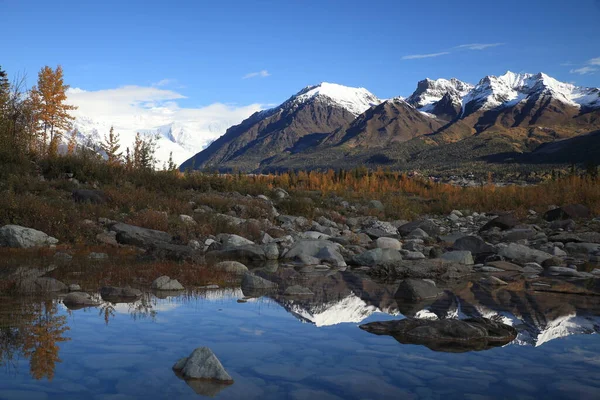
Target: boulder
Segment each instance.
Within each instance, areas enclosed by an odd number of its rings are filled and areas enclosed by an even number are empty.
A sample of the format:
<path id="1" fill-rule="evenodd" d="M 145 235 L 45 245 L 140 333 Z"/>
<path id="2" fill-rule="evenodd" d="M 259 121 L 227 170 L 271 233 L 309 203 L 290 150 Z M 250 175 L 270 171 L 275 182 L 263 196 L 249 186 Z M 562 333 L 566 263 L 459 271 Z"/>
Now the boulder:
<path id="1" fill-rule="evenodd" d="M 242 275 L 247 272 L 248 272 L 248 268 L 243 264 L 239 262 L 235 261 L 222 261 L 216 264 L 215 264 L 213 268 L 222 271 L 235 274 Z"/>
<path id="2" fill-rule="evenodd" d="M 398 240 L 394 238 L 385 237 L 381 237 L 376 240 L 376 244 L 378 248 L 384 249 L 401 250 L 402 248 L 402 243 Z"/>
<path id="3" fill-rule="evenodd" d="M 494 253 L 495 249 L 493 245 L 488 244 L 481 238 L 477 236 L 464 236 L 459 238 L 453 243 L 452 248 L 455 250 L 462 250 L 469 251 L 473 254 L 477 254 Z"/>
<path id="4" fill-rule="evenodd" d="M 140 290 L 129 287 L 123 287 L 125 288 L 117 287 L 107 286 L 101 288 L 99 292 L 103 300 L 111 302 L 129 302 L 134 301 L 138 299 L 142 296 L 142 292 Z"/>
<path id="5" fill-rule="evenodd" d="M 569 242 L 588 243 L 600 243 L 600 232 L 581 232 L 576 234 L 574 233 L 561 232 L 561 233 L 556 234 L 549 237 L 549 241 L 554 242 L 571 243 Z"/>
<path id="6" fill-rule="evenodd" d="M 299 240 L 293 244 L 291 248 L 283 255 L 283 259 L 294 260 L 300 260 L 305 259 L 308 257 L 319 260 L 317 264 L 321 261 L 327 261 L 339 267 L 347 266 L 340 252 L 341 245 L 325 240 Z"/>
<path id="7" fill-rule="evenodd" d="M 503 230 L 511 229 L 512 228 L 519 224 L 519 221 L 515 218 L 513 214 L 506 214 L 497 217 L 491 220 L 483 226 L 480 230 L 480 232 L 486 231 L 492 228 L 497 227 Z"/>
<path id="8" fill-rule="evenodd" d="M 406 318 L 406 319 L 381 322 L 376 322 L 360 325 L 360 328 L 373 334 L 393 336 L 399 342 L 405 344 L 414 344 L 423 345 L 435 351 L 454 352 L 460 352 L 485 350 L 494 347 L 503 346 L 513 341 L 516 337 L 518 332 L 515 328 L 497 321 L 484 318 L 469 318 L 464 320 L 452 319 L 443 319 L 439 320 Z"/>
<path id="9" fill-rule="evenodd" d="M 258 245 L 244 245 L 246 246 L 232 247 L 228 247 L 221 250 L 209 251 L 205 256 L 207 261 L 239 260 L 241 262 L 246 262 L 250 263 L 255 262 L 262 262 L 266 260 L 266 256 L 262 247 Z"/>
<path id="10" fill-rule="evenodd" d="M 278 285 L 275 283 L 249 272 L 248 272 L 243 275 L 241 286 L 244 295 L 252 297 L 257 297 L 264 294 L 276 289 Z"/>
<path id="11" fill-rule="evenodd" d="M 131 245 L 139 247 L 148 248 L 159 243 L 172 243 L 172 236 L 166 232 L 144 228 L 123 223 L 116 223 L 110 229 L 116 233 L 116 241 L 121 244 Z"/>
<path id="12" fill-rule="evenodd" d="M 552 210 L 547 211 L 544 215 L 544 219 L 547 221 L 552 221 L 569 219 L 588 218 L 591 216 L 590 210 L 587 206 L 580 204 L 574 204 L 556 208 Z"/>
<path id="13" fill-rule="evenodd" d="M 197 225 L 197 223 L 193 217 L 189 215 L 182 214 L 178 216 L 180 221 L 181 222 L 186 225 L 193 226 L 193 225 Z"/>
<path id="14" fill-rule="evenodd" d="M 71 292 L 80 292 L 81 290 L 81 289 L 80 285 L 76 284 L 71 284 L 69 285 L 68 286 L 68 291 Z"/>
<path id="15" fill-rule="evenodd" d="M 221 234 L 216 237 L 223 245 L 224 248 L 231 247 L 237 247 L 249 245 L 254 245 L 254 242 L 238 235 L 232 234 Z"/>
<path id="16" fill-rule="evenodd" d="M 395 294 L 395 299 L 400 299 L 404 301 L 415 302 L 423 300 L 437 298 L 444 292 L 438 288 L 433 281 L 421 279 L 406 279 L 401 282 Z"/>
<path id="17" fill-rule="evenodd" d="M 30 228 L 23 227 L 18 225 L 4 225 L 0 230 L 0 247 L 25 248 L 29 248 L 54 245 L 58 243 L 58 239 L 52 237 L 43 232 Z"/>
<path id="18" fill-rule="evenodd" d="M 426 232 L 430 236 L 436 236 L 440 234 L 440 227 L 430 220 L 417 220 L 419 221 L 414 221 L 403 225 L 398 228 L 398 233 L 404 236 L 408 235 L 413 231 L 418 228 Z"/>
<path id="19" fill-rule="evenodd" d="M 183 358 L 176 362 L 172 368 L 177 373 L 184 379 L 188 380 L 212 380 L 224 383 L 233 383 L 233 380 L 223 367 L 221 363 L 211 350 L 207 347 L 201 347 L 194 350 L 189 357 Z"/>
<path id="20" fill-rule="evenodd" d="M 172 279 L 168 276 L 161 276 L 153 281 L 150 287 L 154 290 L 173 291 L 184 290 L 184 288 L 176 279 Z"/>
<path id="21" fill-rule="evenodd" d="M 368 205 L 370 209 L 375 209 L 379 211 L 384 211 L 384 206 L 381 201 L 377 200 L 373 200 L 369 201 Z"/>
<path id="22" fill-rule="evenodd" d="M 425 255 L 421 252 L 417 251 L 407 251 L 402 254 L 404 260 L 419 260 L 426 259 Z"/>
<path id="23" fill-rule="evenodd" d="M 369 250 L 353 257 L 352 263 L 356 265 L 367 266 L 374 266 L 380 264 L 384 262 L 395 261 L 402 261 L 402 256 L 399 251 L 391 249 L 387 249 L 375 248 L 376 249 Z"/>
<path id="24" fill-rule="evenodd" d="M 517 262 L 523 264 L 529 262 L 536 262 L 542 264 L 546 260 L 553 257 L 551 254 L 519 244 L 514 243 L 510 243 L 508 246 L 500 248 L 498 254 L 503 257 Z"/>
<path id="25" fill-rule="evenodd" d="M 70 292 L 63 300 L 63 304 L 68 308 L 73 310 L 88 307 L 95 307 L 100 304 L 93 300 L 89 294 L 82 292 Z"/>
<path id="26" fill-rule="evenodd" d="M 535 229 L 529 228 L 520 228 L 516 229 L 511 229 L 503 232 L 502 242 L 515 242 L 521 240 L 529 240 L 535 237 L 539 233 Z"/>
<path id="27" fill-rule="evenodd" d="M 508 285 L 508 283 L 494 276 L 489 276 L 480 279 L 480 282 L 491 286 L 501 286 Z"/>
<path id="28" fill-rule="evenodd" d="M 263 250 L 265 254 L 266 259 L 269 260 L 278 260 L 279 258 L 279 249 L 276 243 L 269 243 L 265 245 L 263 245 Z"/>
<path id="29" fill-rule="evenodd" d="M 34 278 L 24 279 L 17 282 L 16 286 L 17 292 L 22 293 L 34 294 L 35 293 L 44 293 L 65 291 L 69 288 L 65 284 L 53 278 L 45 277 Z"/>
<path id="30" fill-rule="evenodd" d="M 596 243 L 580 243 L 572 242 L 566 244 L 565 248 L 568 253 L 573 254 L 580 254 L 587 255 L 596 253 L 600 251 L 600 244 Z"/>
<path id="31" fill-rule="evenodd" d="M 275 188 L 273 192 L 275 198 L 281 200 L 289 197 L 289 193 L 283 189 L 281 188 Z"/>
<path id="32" fill-rule="evenodd" d="M 293 285 L 288 287 L 287 287 L 284 292 L 285 297 L 286 296 L 310 296 L 315 294 L 307 288 L 302 286 L 297 285 Z"/>
<path id="33" fill-rule="evenodd" d="M 107 201 L 106 195 L 101 191 L 95 190 L 81 189 L 77 189 L 72 191 L 71 196 L 74 201 L 79 203 L 83 203 L 102 204 L 106 203 Z"/>
<path id="34" fill-rule="evenodd" d="M 447 261 L 458 263 L 466 265 L 470 265 L 474 264 L 474 260 L 470 251 L 463 250 L 461 251 L 453 251 L 447 252 L 441 255 L 440 259 Z"/>
<path id="35" fill-rule="evenodd" d="M 408 239 L 425 239 L 430 237 L 428 233 L 423 230 L 419 228 L 417 228 L 412 231 L 405 237 Z"/>

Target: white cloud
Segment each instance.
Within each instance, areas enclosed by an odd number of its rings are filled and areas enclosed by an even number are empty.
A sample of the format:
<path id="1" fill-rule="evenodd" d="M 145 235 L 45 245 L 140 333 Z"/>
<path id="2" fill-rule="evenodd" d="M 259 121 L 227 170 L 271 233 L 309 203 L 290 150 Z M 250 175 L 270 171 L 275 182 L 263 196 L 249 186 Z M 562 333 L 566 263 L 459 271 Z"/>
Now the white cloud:
<path id="1" fill-rule="evenodd" d="M 270 76 L 271 74 L 266 70 L 262 70 L 257 72 L 252 72 L 247 74 L 242 77 L 242 79 L 246 79 L 258 77 L 264 78 Z"/>
<path id="2" fill-rule="evenodd" d="M 591 74 L 595 72 L 599 70 L 598 69 L 593 67 L 585 66 L 580 68 L 570 70 L 570 73 L 582 75 Z"/>
<path id="3" fill-rule="evenodd" d="M 152 84 L 152 86 L 159 87 L 166 86 L 171 84 L 175 82 L 173 79 L 166 78 Z"/>
<path id="4" fill-rule="evenodd" d="M 420 54 L 403 56 L 402 59 L 404 60 L 419 59 L 436 57 L 446 55 L 451 53 L 446 51 L 447 52 L 442 52 L 426 54 Z"/>
<path id="5" fill-rule="evenodd" d="M 470 44 L 465 44 L 454 47 L 457 49 L 476 50 L 483 50 L 488 48 L 500 46 L 506 44 L 504 43 L 490 43 L 486 44 L 478 43 L 474 43 Z"/>
<path id="6" fill-rule="evenodd" d="M 589 65 L 600 66 L 600 57 L 599 57 L 589 60 L 588 63 Z"/>
<path id="7" fill-rule="evenodd" d="M 73 114 L 76 118 L 75 125 L 84 134 L 92 134 L 101 140 L 112 125 L 121 137 L 122 150 L 131 145 L 137 132 L 157 132 L 161 135 L 157 157 L 161 162 L 167 159 L 171 150 L 175 162 L 180 163 L 195 154 L 224 133 L 227 128 L 240 122 L 255 112 L 265 108 L 260 104 L 238 105 L 233 104 L 215 103 L 204 106 L 190 108 L 180 106 L 179 101 L 187 97 L 175 91 L 157 87 L 125 86 L 119 88 L 94 91 L 88 91 L 78 88 L 68 89 L 68 102 L 79 107 Z"/>

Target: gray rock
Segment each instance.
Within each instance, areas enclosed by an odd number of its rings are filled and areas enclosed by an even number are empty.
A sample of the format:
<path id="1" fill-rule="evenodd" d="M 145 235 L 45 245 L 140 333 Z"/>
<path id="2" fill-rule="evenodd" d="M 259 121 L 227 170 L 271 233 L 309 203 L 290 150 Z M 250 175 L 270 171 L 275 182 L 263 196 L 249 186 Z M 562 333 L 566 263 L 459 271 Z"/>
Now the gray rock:
<path id="1" fill-rule="evenodd" d="M 420 220 L 416 221 L 410 222 L 398 228 L 398 233 L 403 236 L 407 236 L 413 231 L 418 228 L 426 232 L 430 236 L 438 236 L 441 232 L 440 227 L 430 220 Z"/>
<path id="2" fill-rule="evenodd" d="M 78 309 L 86 307 L 94 307 L 99 305 L 99 303 L 92 299 L 90 295 L 86 293 L 80 292 L 71 292 L 63 299 L 63 303 L 67 308 L 72 309 Z"/>
<path id="3" fill-rule="evenodd" d="M 281 200 L 289 197 L 289 193 L 283 189 L 281 188 L 275 188 L 273 192 L 275 198 Z"/>
<path id="4" fill-rule="evenodd" d="M 291 260 L 309 257 L 315 258 L 319 260 L 316 264 L 320 263 L 321 257 L 324 257 L 331 262 L 340 267 L 347 266 L 342 256 L 339 252 L 341 247 L 339 244 L 324 240 L 301 240 L 294 243 L 290 249 L 283 255 L 283 258 Z"/>
<path id="5" fill-rule="evenodd" d="M 376 248 L 362 253 L 354 257 L 352 261 L 354 265 L 369 266 L 373 266 L 384 262 L 393 261 L 402 261 L 402 256 L 398 250 Z"/>
<path id="6" fill-rule="evenodd" d="M 223 245 L 224 248 L 229 247 L 237 247 L 249 245 L 254 245 L 254 242 L 238 235 L 232 234 L 221 234 L 216 237 Z"/>
<path id="7" fill-rule="evenodd" d="M 380 211 L 384 211 L 384 205 L 378 200 L 370 200 L 368 204 L 370 209 L 375 209 Z"/>
<path id="8" fill-rule="evenodd" d="M 96 240 L 101 243 L 104 244 L 115 247 L 119 246 L 119 244 L 117 241 L 116 237 L 117 233 L 113 231 L 105 231 L 107 232 L 102 232 L 96 235 Z"/>
<path id="9" fill-rule="evenodd" d="M 510 243 L 508 246 L 500 248 L 499 252 L 498 252 L 500 256 L 513 260 L 520 263 L 535 262 L 541 264 L 546 260 L 553 257 L 551 254 L 538 250 L 530 248 L 526 246 L 519 244 L 514 243 Z"/>
<path id="10" fill-rule="evenodd" d="M 164 243 L 171 243 L 172 239 L 172 236 L 166 232 L 144 228 L 123 223 L 116 223 L 111 228 L 112 231 L 116 232 L 116 239 L 118 243 L 140 247 L 147 248 L 161 242 Z"/>
<path id="11" fill-rule="evenodd" d="M 93 253 L 89 253 L 87 258 L 90 260 L 97 261 L 105 260 L 109 258 L 108 254 L 104 253 L 103 253 L 91 252 Z"/>
<path id="12" fill-rule="evenodd" d="M 73 256 L 67 253 L 63 252 L 58 252 L 54 254 L 53 258 L 58 261 L 60 262 L 67 263 L 73 260 Z"/>
<path id="13" fill-rule="evenodd" d="M 168 276 L 162 276 L 152 281 L 151 288 L 155 290 L 174 291 L 180 290 L 184 290 L 184 288 L 176 279 L 172 279 Z"/>
<path id="14" fill-rule="evenodd" d="M 496 227 L 502 230 L 510 229 L 514 227 L 519 224 L 518 220 L 511 214 L 504 214 L 506 215 L 499 216 L 493 219 L 484 225 L 479 231 L 486 231 L 492 228 Z"/>
<path id="15" fill-rule="evenodd" d="M 563 220 L 567 219 L 588 218 L 591 216 L 590 210 L 587 206 L 580 204 L 574 204 L 556 208 L 552 210 L 547 211 L 544 215 L 544 219 L 547 221 Z"/>
<path id="16" fill-rule="evenodd" d="M 453 243 L 452 248 L 455 250 L 462 250 L 469 251 L 473 254 L 491 253 L 495 253 L 495 248 L 491 245 L 486 243 L 483 239 L 477 236 L 464 236 L 459 238 Z"/>
<path id="17" fill-rule="evenodd" d="M 401 282 L 395 294 L 395 298 L 411 302 L 416 302 L 422 300 L 436 298 L 443 294 L 443 291 L 438 288 L 432 281 L 421 279 L 406 279 Z"/>
<path id="18" fill-rule="evenodd" d="M 112 302 L 125 301 L 132 301 L 136 300 L 142 296 L 142 292 L 140 290 L 129 287 L 123 287 L 125 288 L 108 286 L 106 287 L 102 287 L 99 292 L 103 300 Z"/>
<path id="19" fill-rule="evenodd" d="M 402 249 L 402 245 L 400 241 L 394 238 L 385 237 L 381 237 L 376 240 L 376 244 L 378 248 L 385 249 L 401 250 Z"/>
<path id="20" fill-rule="evenodd" d="M 496 272 L 504 272 L 505 270 L 491 266 L 484 266 L 478 269 L 480 270 L 478 271 L 491 273 Z"/>
<path id="21" fill-rule="evenodd" d="M 264 292 L 276 289 L 278 285 L 275 283 L 258 276 L 249 272 L 248 272 L 243 275 L 241 286 L 243 292 L 247 295 L 252 295 L 258 293 L 262 294 Z"/>
<path id="22" fill-rule="evenodd" d="M 426 258 L 424 254 L 422 252 L 414 251 L 407 251 L 403 253 L 403 259 L 408 260 L 421 260 Z"/>
<path id="23" fill-rule="evenodd" d="M 533 238 L 539 233 L 535 230 L 530 228 L 524 228 L 520 229 L 513 229 L 503 232 L 503 241 L 508 242 L 515 242 L 521 240 L 528 240 Z"/>
<path id="24" fill-rule="evenodd" d="M 416 228 L 407 235 L 407 238 L 410 239 L 424 239 L 429 237 L 429 234 L 423 230 L 419 228 Z"/>
<path id="25" fill-rule="evenodd" d="M 258 245 L 245 245 L 247 246 L 231 247 L 227 247 L 221 250 L 209 251 L 205 256 L 206 260 L 210 262 L 213 261 L 234 260 L 238 260 L 242 262 L 261 262 L 266 260 L 266 256 L 262 247 Z"/>
<path id="26" fill-rule="evenodd" d="M 248 272 L 248 268 L 243 264 L 239 262 L 235 261 L 223 261 L 214 265 L 213 269 L 214 268 L 221 271 L 242 275 L 247 272 Z"/>
<path id="27" fill-rule="evenodd" d="M 4 225 L 0 230 L 0 247 L 25 248 L 48 246 L 54 245 L 58 243 L 58 239 L 52 237 L 43 232 L 37 230 L 16 225 Z"/>
<path id="28" fill-rule="evenodd" d="M 500 286 L 509 285 L 504 281 L 494 276 L 489 276 L 481 279 L 480 282 L 484 284 L 495 286 Z"/>
<path id="29" fill-rule="evenodd" d="M 439 320 L 406 318 L 406 319 L 381 322 L 374 322 L 359 326 L 360 328 L 374 334 L 381 335 L 391 335 L 402 344 L 414 344 L 423 345 L 435 351 L 458 352 L 464 352 L 474 350 L 483 350 L 493 347 L 506 345 L 514 340 L 518 334 L 517 329 L 499 322 L 483 318 L 469 318 L 464 320 L 454 319 L 443 319 Z"/>
<path id="30" fill-rule="evenodd" d="M 193 225 L 197 225 L 197 223 L 193 217 L 189 215 L 188 215 L 183 214 L 179 215 L 179 220 L 184 224 L 192 226 Z"/>
<path id="31" fill-rule="evenodd" d="M 68 291 L 71 292 L 77 292 L 81 291 L 81 289 L 80 285 L 76 284 L 70 284 L 68 287 Z"/>
<path id="32" fill-rule="evenodd" d="M 207 347 L 201 347 L 194 350 L 189 357 L 180 359 L 172 368 L 185 379 L 215 380 L 216 381 L 233 383 L 233 380 L 223 367 L 221 363 L 211 350 Z"/>
<path id="33" fill-rule="evenodd" d="M 442 254 L 441 259 L 447 261 L 454 262 L 466 265 L 470 265 L 474 264 L 474 260 L 470 251 L 463 250 L 461 251 L 452 251 Z"/>
<path id="34" fill-rule="evenodd" d="M 270 243 L 269 244 L 263 245 L 263 250 L 265 254 L 266 259 L 269 260 L 278 260 L 279 258 L 279 249 L 276 243 Z"/>
<path id="35" fill-rule="evenodd" d="M 570 233 L 565 232 L 553 235 L 549 238 L 550 241 L 557 242 L 567 243 L 572 242 L 599 243 L 600 243 L 600 232 L 592 232 Z"/>
<path id="36" fill-rule="evenodd" d="M 314 293 L 307 288 L 302 286 L 297 285 L 293 285 L 286 288 L 284 292 L 284 295 L 289 296 L 307 296 L 314 295 Z"/>
<path id="37" fill-rule="evenodd" d="M 572 269 L 567 267 L 552 266 L 547 269 L 548 274 L 558 276 L 572 277 L 583 278 L 590 278 L 595 276 L 590 273 L 577 271 L 576 269 Z"/>
<path id="38" fill-rule="evenodd" d="M 17 282 L 16 288 L 18 293 L 41 293 L 56 292 L 65 291 L 68 289 L 65 284 L 53 278 L 45 277 L 40 277 L 36 278 L 25 279 Z"/>
<path id="39" fill-rule="evenodd" d="M 570 243 L 567 243 L 565 247 L 568 253 L 573 254 L 585 254 L 583 255 L 593 254 L 600 251 L 600 244 L 596 243 L 579 243 L 574 242 Z"/>

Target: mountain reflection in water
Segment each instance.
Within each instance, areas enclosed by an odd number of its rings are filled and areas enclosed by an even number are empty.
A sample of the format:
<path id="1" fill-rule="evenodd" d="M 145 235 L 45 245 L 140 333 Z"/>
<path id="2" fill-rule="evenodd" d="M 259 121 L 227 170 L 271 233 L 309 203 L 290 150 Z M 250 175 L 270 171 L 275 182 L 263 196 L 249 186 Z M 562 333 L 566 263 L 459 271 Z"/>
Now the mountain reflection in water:
<path id="1" fill-rule="evenodd" d="M 47 393 L 49 398 L 62 398 L 64 387 L 73 387 L 72 379 L 76 379 L 79 390 L 91 393 L 124 394 L 126 398 L 138 396 L 133 390 L 137 381 L 140 397 L 147 391 L 140 379 L 150 380 L 156 398 L 187 397 L 201 393 L 230 398 L 276 398 L 297 392 L 307 396 L 341 398 L 410 396 L 423 391 L 417 382 L 427 381 L 433 391 L 443 393 L 424 377 L 441 376 L 438 362 L 461 363 L 484 370 L 486 365 L 496 365 L 498 373 L 504 374 L 510 363 L 503 352 L 513 359 L 528 347 L 539 354 L 527 362 L 536 363 L 543 353 L 554 359 L 585 364 L 588 372 L 578 386 L 586 388 L 584 394 L 598 394 L 600 384 L 588 376 L 600 373 L 600 366 L 594 348 L 600 350 L 596 339 L 580 349 L 574 341 L 561 342 L 556 339 L 600 332 L 600 297 L 533 291 L 516 282 L 500 287 L 485 286 L 475 279 L 450 285 L 441 298 L 419 304 L 399 303 L 393 298 L 398 283 L 382 283 L 353 272 L 308 273 L 289 282 L 309 288 L 313 295 L 296 297 L 274 294 L 237 303 L 245 295 L 241 289 L 191 290 L 175 295 L 145 292 L 141 299 L 127 303 L 104 302 L 97 293 L 91 295 L 101 304 L 94 308 L 68 310 L 59 298 L 2 298 L 0 304 L 0 363 L 6 367 L 0 380 L 0 397 L 26 387 Z M 434 319 L 475 317 L 498 318 L 517 329 L 518 337 L 508 346 L 485 351 L 486 357 L 449 354 L 436 358 L 423 346 L 403 345 L 390 338 L 371 335 L 358 329 L 358 323 L 414 317 Z M 214 389 L 202 384 L 189 386 L 174 375 L 169 368 L 176 360 L 187 355 L 195 348 L 204 345 L 211 347 L 234 378 L 234 386 Z M 514 381 L 483 374 L 469 378 L 453 371 L 448 379 L 482 379 L 471 392 L 487 395 L 494 384 L 504 386 Z M 268 277 L 282 285 L 289 276 L 283 267 Z M 376 387 L 349 382 L 348 378 L 380 383 Z M 550 374 L 543 379 L 552 379 L 551 366 L 534 364 Z M 562 390 L 568 385 L 556 375 Z M 22 374 L 27 363 L 29 379 Z M 530 395 L 537 393 L 539 381 Z"/>

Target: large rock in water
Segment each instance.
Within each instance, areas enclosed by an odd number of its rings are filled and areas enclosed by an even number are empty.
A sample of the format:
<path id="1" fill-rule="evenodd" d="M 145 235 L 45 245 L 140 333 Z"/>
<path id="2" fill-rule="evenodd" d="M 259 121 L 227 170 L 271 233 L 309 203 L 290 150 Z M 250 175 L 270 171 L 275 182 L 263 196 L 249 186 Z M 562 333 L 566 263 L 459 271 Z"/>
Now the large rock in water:
<path id="1" fill-rule="evenodd" d="M 452 248 L 455 250 L 462 250 L 469 251 L 473 254 L 494 253 L 495 250 L 493 246 L 487 243 L 481 238 L 477 236 L 464 236 L 459 238 L 453 243 Z"/>
<path id="2" fill-rule="evenodd" d="M 168 276 L 162 276 L 152 281 L 151 288 L 155 290 L 173 291 L 184 290 L 184 288 L 176 279 L 172 279 Z"/>
<path id="3" fill-rule="evenodd" d="M 373 334 L 393 336 L 399 342 L 405 344 L 414 344 L 423 345 L 435 351 L 454 352 L 478 351 L 508 344 L 516 338 L 517 332 L 515 328 L 497 321 L 484 318 L 471 318 L 463 320 L 453 319 L 433 320 L 406 318 L 408 319 L 380 322 L 376 322 L 360 325 L 360 328 Z"/>
<path id="4" fill-rule="evenodd" d="M 275 283 L 249 272 L 248 272 L 243 275 L 241 286 L 244 295 L 251 297 L 258 297 L 262 295 L 270 292 L 277 289 L 278 285 Z"/>
<path id="5" fill-rule="evenodd" d="M 262 262 L 266 260 L 266 254 L 261 246 L 253 244 L 254 245 L 247 245 L 236 247 L 229 247 L 218 250 L 208 252 L 205 256 L 207 261 L 212 262 L 231 260 L 237 260 L 250 263 L 255 262 Z"/>
<path id="6" fill-rule="evenodd" d="M 547 221 L 551 221 L 569 219 L 585 218 L 589 218 L 591 214 L 589 208 L 581 204 L 572 204 L 547 211 L 544 215 L 544 219 Z"/>
<path id="7" fill-rule="evenodd" d="M 19 293 L 26 293 L 30 294 L 37 293 L 44 293 L 65 291 L 68 289 L 65 284 L 53 278 L 45 277 L 40 277 L 36 278 L 25 279 L 17 282 L 16 288 Z"/>
<path id="8" fill-rule="evenodd" d="M 470 265 L 474 264 L 474 260 L 470 251 L 463 250 L 461 251 L 453 251 L 447 252 L 441 255 L 440 259 L 447 261 L 454 262 L 466 265 Z"/>
<path id="9" fill-rule="evenodd" d="M 140 290 L 129 287 L 122 288 L 118 287 L 107 286 L 100 289 L 100 294 L 103 300 L 111 302 L 132 302 L 138 299 L 142 296 L 142 292 Z"/>
<path id="10" fill-rule="evenodd" d="M 415 302 L 439 297 L 443 292 L 432 281 L 421 279 L 405 279 L 399 286 L 395 294 L 395 298 L 411 302 Z"/>
<path id="11" fill-rule="evenodd" d="M 0 230 L 0 247 L 24 248 L 28 248 L 54 245 L 58 243 L 58 239 L 50 236 L 43 232 L 30 228 L 24 227 L 17 225 L 4 225 Z"/>
<path id="12" fill-rule="evenodd" d="M 239 262 L 235 261 L 223 261 L 214 265 L 214 269 L 225 272 L 230 273 L 241 275 L 248 272 L 248 268 L 243 264 Z"/>
<path id="13" fill-rule="evenodd" d="M 225 385 L 233 384 L 233 378 L 229 375 L 213 352 L 207 347 L 201 347 L 194 350 L 189 357 L 182 358 L 173 365 L 173 370 L 182 378 L 186 380 L 196 380 L 211 381 L 218 384 Z M 207 395 L 214 395 L 222 388 L 218 387 L 198 385 L 190 385 L 197 393 Z"/>
<path id="14" fill-rule="evenodd" d="M 400 261 L 402 260 L 402 256 L 398 250 L 388 249 L 376 248 L 364 252 L 352 258 L 352 263 L 356 265 L 367 266 L 373 266 L 381 264 L 387 262 Z"/>
<path id="15" fill-rule="evenodd" d="M 93 300 L 89 294 L 82 292 L 72 292 L 67 295 L 63 300 L 63 304 L 70 309 L 75 310 L 87 307 L 94 307 L 100 305 L 94 300 Z"/>
<path id="16" fill-rule="evenodd" d="M 166 232 L 144 228 L 123 223 L 118 223 L 111 227 L 112 231 L 116 232 L 116 239 L 118 243 L 140 247 L 147 248 L 165 243 L 172 243 L 172 236 Z"/>

